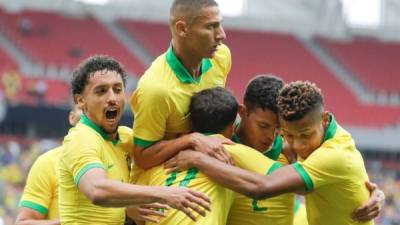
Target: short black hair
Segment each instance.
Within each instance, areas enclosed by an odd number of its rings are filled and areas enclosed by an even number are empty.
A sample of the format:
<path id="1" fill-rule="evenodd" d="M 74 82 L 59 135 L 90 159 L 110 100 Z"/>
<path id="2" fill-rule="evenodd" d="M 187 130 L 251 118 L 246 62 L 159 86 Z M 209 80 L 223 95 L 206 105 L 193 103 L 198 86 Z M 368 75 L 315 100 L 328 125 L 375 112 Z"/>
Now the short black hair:
<path id="1" fill-rule="evenodd" d="M 74 71 L 71 83 L 72 95 L 74 96 L 77 94 L 82 94 L 84 89 L 88 82 L 90 77 L 97 71 L 107 70 L 116 72 L 121 75 L 123 82 L 125 88 L 126 84 L 126 72 L 122 64 L 121 64 L 116 60 L 109 56 L 103 55 L 95 55 L 84 60 Z"/>
<path id="2" fill-rule="evenodd" d="M 190 18 L 186 18 L 190 21 L 193 21 L 196 16 L 197 18 L 197 14 L 194 13 L 198 13 L 200 9 L 208 7 L 218 6 L 218 3 L 214 0 L 174 0 L 174 1 L 171 6 L 170 11 L 170 16 L 173 17 L 183 13 L 187 15 L 190 15 Z"/>
<path id="3" fill-rule="evenodd" d="M 189 110 L 192 124 L 193 131 L 203 133 L 219 133 L 223 131 L 227 126 L 235 121 L 238 109 L 238 103 L 236 99 L 231 92 L 221 87 L 215 87 L 217 88 L 206 89 L 201 91 L 197 93 L 192 97 Z"/>
<path id="4" fill-rule="evenodd" d="M 264 110 L 268 109 L 275 113 L 279 112 L 278 111 L 277 106 L 277 99 L 279 92 L 282 88 L 285 82 L 280 78 L 276 76 L 272 75 L 258 75 L 249 82 L 246 89 L 244 97 L 244 103 L 247 108 L 251 109 L 256 107 L 260 108 Z"/>
<path id="5" fill-rule="evenodd" d="M 296 81 L 285 85 L 280 92 L 278 99 L 278 106 L 279 116 L 283 119 L 287 121 L 296 121 L 303 118 L 310 112 L 316 109 L 324 107 L 324 99 L 320 89 L 313 83 L 306 81 Z"/>

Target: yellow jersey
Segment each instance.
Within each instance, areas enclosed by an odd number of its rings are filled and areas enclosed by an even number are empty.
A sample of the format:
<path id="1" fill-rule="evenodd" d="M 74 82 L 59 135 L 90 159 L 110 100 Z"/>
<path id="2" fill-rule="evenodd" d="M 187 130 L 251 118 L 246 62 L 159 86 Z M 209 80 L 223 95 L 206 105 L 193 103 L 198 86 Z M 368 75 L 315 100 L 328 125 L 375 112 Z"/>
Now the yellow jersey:
<path id="1" fill-rule="evenodd" d="M 58 172 L 57 167 L 60 154 L 63 148 L 60 146 L 45 153 L 38 157 L 30 169 L 24 190 L 19 206 L 20 207 L 26 207 L 34 210 L 46 216 L 46 219 L 50 220 L 59 218 L 58 207 L 58 189 L 57 174 Z"/>
<path id="2" fill-rule="evenodd" d="M 191 168 L 187 171 L 175 172 L 167 175 L 162 165 L 144 171 L 136 167 L 134 168 L 141 170 L 139 177 L 136 180 L 136 184 L 142 185 L 165 186 L 174 186 L 187 187 L 201 192 L 207 195 L 210 199 L 212 203 L 211 206 L 211 210 L 205 217 L 199 216 L 196 217 L 196 222 L 193 221 L 183 213 L 180 211 L 173 209 L 168 210 L 168 216 L 160 221 L 159 225 L 167 225 L 171 224 L 188 225 L 200 224 L 205 225 L 225 225 L 228 213 L 233 200 L 233 191 L 225 188 L 209 179 L 209 178 L 195 168 Z M 146 222 L 147 225 L 154 223 Z"/>
<path id="3" fill-rule="evenodd" d="M 294 216 L 294 193 L 288 193 L 270 198 L 256 201 L 241 194 L 237 194 L 228 217 L 228 225 L 257 225 L 261 224 L 268 225 L 292 225 Z M 264 160 L 268 158 L 279 162 L 283 165 L 287 165 L 288 161 L 285 156 L 281 153 L 283 146 L 283 141 L 281 136 L 278 136 L 275 140 L 272 147 L 263 154 L 254 154 L 253 157 L 246 156 L 246 158 L 255 164 L 262 164 Z M 252 171 L 262 174 L 269 174 L 279 167 L 273 167 L 266 172 L 261 170 L 259 171 Z M 240 143 L 240 137 L 234 134 L 233 139 L 236 143 Z M 257 150 L 247 148 L 252 152 Z"/>
<path id="4" fill-rule="evenodd" d="M 361 154 L 356 148 L 355 144 L 350 134 L 337 124 L 332 114 L 329 125 L 325 133 L 324 141 L 320 147 L 310 154 L 307 158 L 292 165 L 299 174 L 303 178 L 306 188 L 310 192 L 306 196 L 306 208 L 309 225 L 357 225 L 361 224 L 368 225 L 374 224 L 373 221 L 361 223 L 352 220 L 351 215 L 353 211 L 367 201 L 369 197 L 369 192 L 364 183 L 369 180 Z"/>
<path id="5" fill-rule="evenodd" d="M 304 204 L 299 201 L 298 196 L 295 201 L 294 216 L 294 218 L 293 225 L 308 225 L 306 210 L 306 208 Z"/>
<path id="6" fill-rule="evenodd" d="M 190 132 L 189 113 L 189 105 L 193 94 L 202 90 L 219 86 L 224 87 L 226 79 L 231 67 L 231 56 L 228 47 L 224 45 L 219 46 L 217 51 L 214 57 L 210 59 L 203 59 L 201 69 L 201 75 L 195 80 L 185 68 L 174 53 L 171 45 L 167 52 L 158 57 L 140 79 L 136 88 L 131 97 L 131 106 L 134 116 L 134 121 L 133 128 L 135 145 L 146 148 L 158 141 L 164 139 L 171 139 L 183 134 Z"/>
<path id="7" fill-rule="evenodd" d="M 115 141 L 110 141 L 104 132 L 83 114 L 79 123 L 73 128 L 71 128 L 63 143 L 63 150 L 60 155 L 59 170 L 59 204 L 61 224 L 108 224 L 119 225 L 124 224 L 125 218 L 125 208 L 119 208 L 103 207 L 92 204 L 91 202 L 78 188 L 81 177 L 89 170 L 95 168 L 100 168 L 105 170 L 108 179 L 115 180 L 128 183 L 129 177 L 129 173 L 127 159 L 129 150 L 133 148 L 132 139 L 132 129 L 120 126 L 118 129 L 118 137 Z"/>

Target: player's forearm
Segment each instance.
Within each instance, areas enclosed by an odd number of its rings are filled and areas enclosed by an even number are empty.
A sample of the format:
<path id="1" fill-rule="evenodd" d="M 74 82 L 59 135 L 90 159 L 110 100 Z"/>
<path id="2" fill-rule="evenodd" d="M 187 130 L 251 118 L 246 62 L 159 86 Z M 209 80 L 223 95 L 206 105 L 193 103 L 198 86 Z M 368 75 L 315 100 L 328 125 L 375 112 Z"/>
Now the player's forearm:
<path id="1" fill-rule="evenodd" d="M 17 219 L 15 225 L 60 225 L 60 221 L 58 220 L 41 220 L 25 219 L 27 220 L 21 219 Z"/>
<path id="2" fill-rule="evenodd" d="M 136 165 L 143 169 L 148 169 L 155 166 L 159 165 L 163 163 L 167 160 L 174 156 L 182 150 L 187 149 L 191 147 L 193 142 L 191 134 L 171 140 L 166 140 L 160 141 L 153 145 L 145 149 L 141 148 L 135 149 L 134 160 L 135 158 Z"/>
<path id="3" fill-rule="evenodd" d="M 193 166 L 197 168 L 213 180 L 230 189 L 253 198 L 258 197 L 260 188 L 259 187 L 264 184 L 261 182 L 265 177 L 261 175 L 249 172 L 245 170 L 232 166 L 223 163 L 218 160 L 208 156 L 202 155 L 201 157 L 197 157 L 193 162 Z"/>
<path id="4" fill-rule="evenodd" d="M 105 181 L 100 181 L 95 184 L 92 191 L 88 196 L 94 204 L 99 205 L 105 207 L 124 207 L 132 205 L 144 204 L 158 202 L 163 202 L 162 193 L 162 187 L 152 186 L 145 186 L 126 184 L 117 181 L 107 180 L 103 180 Z"/>
<path id="5" fill-rule="evenodd" d="M 215 159 L 205 155 L 200 156 L 202 157 L 197 157 L 192 166 L 196 167 L 210 178 L 228 188 L 252 198 L 258 199 L 262 199 L 279 195 L 284 193 L 288 193 L 298 191 L 303 191 L 305 186 L 302 179 L 296 171 L 290 165 L 279 169 L 267 176 L 258 174 L 241 169 L 240 168 L 225 164 Z"/>

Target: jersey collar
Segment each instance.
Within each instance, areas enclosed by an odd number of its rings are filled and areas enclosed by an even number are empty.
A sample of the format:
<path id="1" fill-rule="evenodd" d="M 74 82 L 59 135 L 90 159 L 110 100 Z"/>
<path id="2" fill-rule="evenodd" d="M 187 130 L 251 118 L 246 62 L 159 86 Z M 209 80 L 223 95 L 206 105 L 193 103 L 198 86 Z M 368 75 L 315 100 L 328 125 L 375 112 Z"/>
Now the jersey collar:
<path id="1" fill-rule="evenodd" d="M 278 159 L 280 154 L 281 154 L 283 147 L 283 139 L 281 135 L 277 135 L 271 148 L 268 150 L 264 152 L 264 155 L 271 159 L 276 160 Z"/>
<path id="2" fill-rule="evenodd" d="M 201 73 L 197 79 L 193 79 L 192 75 L 190 74 L 177 57 L 173 51 L 173 49 L 172 44 L 171 44 L 167 51 L 166 56 L 166 60 L 178 79 L 183 83 L 200 83 L 202 77 L 212 66 L 211 60 L 208 58 L 204 58 L 202 61 L 201 69 Z"/>
<path id="3" fill-rule="evenodd" d="M 283 140 L 282 136 L 278 135 L 274 141 L 274 142 L 271 148 L 264 151 L 263 154 L 269 158 L 275 160 L 277 160 L 282 151 L 283 147 Z M 232 137 L 232 141 L 239 144 L 242 144 L 240 138 L 236 131 Z M 236 120 L 238 121 L 235 121 L 235 131 L 239 128 L 240 124 L 240 120 Z"/>
<path id="4" fill-rule="evenodd" d="M 94 130 L 103 137 L 104 140 L 109 141 L 110 141 L 106 133 L 99 127 L 94 123 L 83 113 L 80 120 L 81 123 L 88 126 Z M 117 138 L 115 140 L 111 141 L 114 146 L 119 142 L 119 135 L 117 132 Z"/>
<path id="5" fill-rule="evenodd" d="M 335 119 L 335 118 L 332 113 L 330 113 L 329 124 L 324 136 L 324 142 L 334 137 L 336 133 L 337 129 L 337 123 Z"/>

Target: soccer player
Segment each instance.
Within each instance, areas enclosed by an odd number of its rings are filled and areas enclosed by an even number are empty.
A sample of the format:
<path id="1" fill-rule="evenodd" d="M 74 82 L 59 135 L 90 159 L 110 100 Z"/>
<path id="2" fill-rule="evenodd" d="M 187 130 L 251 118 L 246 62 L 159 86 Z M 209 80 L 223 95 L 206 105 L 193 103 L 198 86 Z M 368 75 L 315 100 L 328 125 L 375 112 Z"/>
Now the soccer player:
<path id="1" fill-rule="evenodd" d="M 194 218 L 191 209 L 203 215 L 205 214 L 203 208 L 209 209 L 209 200 L 204 194 L 183 188 L 161 187 L 152 187 L 127 184 L 129 171 L 127 161 L 128 151 L 132 149 L 132 130 L 118 125 L 123 112 L 125 101 L 125 85 L 126 73 L 120 64 L 112 58 L 105 56 L 94 56 L 84 61 L 74 72 L 71 84 L 73 97 L 83 112 L 80 122 L 70 130 L 63 143 L 63 149 L 60 154 L 59 169 L 59 210 L 61 224 L 123 224 L 125 219 L 125 207 L 138 204 L 143 204 L 155 202 L 165 203 L 186 213 L 189 217 Z"/>
<path id="2" fill-rule="evenodd" d="M 352 212 L 368 200 L 369 192 L 365 185 L 368 178 L 361 155 L 357 149 L 350 134 L 338 125 L 333 115 L 325 110 L 322 94 L 315 84 L 297 81 L 288 84 L 281 90 L 278 100 L 278 108 L 282 133 L 290 148 L 296 152 L 300 159 L 298 163 L 278 169 L 273 173 L 267 176 L 263 176 L 221 163 L 216 160 L 198 152 L 188 151 L 182 151 L 171 161 L 169 166 L 174 170 L 178 168 L 183 169 L 194 166 L 199 169 L 213 179 L 236 191 L 258 199 L 266 198 L 293 191 L 307 191 L 306 202 L 308 221 L 310 225 L 322 224 L 327 225 L 373 224 L 373 221 L 361 222 L 353 220 Z"/>
<path id="3" fill-rule="evenodd" d="M 241 121 L 236 124 L 233 140 L 254 148 L 273 160 L 277 160 L 287 166 L 289 160 L 282 153 L 284 150 L 286 155 L 291 155 L 290 150 L 279 133 L 279 126 L 277 99 L 280 91 L 284 84 L 283 80 L 278 77 L 271 75 L 258 75 L 250 81 L 246 88 L 244 99 L 244 104 L 240 105 L 239 110 Z M 228 218 L 229 224 L 239 223 L 238 221 L 248 224 L 258 218 L 266 224 L 291 224 L 293 217 L 293 194 L 287 194 L 266 200 L 258 201 L 259 205 L 264 203 L 268 210 L 257 210 L 251 211 L 237 210 L 248 204 L 252 200 L 241 195 L 235 201 Z M 384 200 L 384 194 L 372 183 L 367 184 L 370 190 L 372 196 L 365 205 L 369 210 L 361 210 L 365 207 L 360 207 L 355 213 L 355 219 L 360 220 L 372 219 L 378 215 Z M 305 210 L 304 204 L 300 203 L 297 198 L 294 203 L 294 225 L 307 225 Z M 242 213 L 248 213 L 247 216 Z M 263 221 L 261 217 L 265 217 Z"/>
<path id="4" fill-rule="evenodd" d="M 231 141 L 224 139 L 207 137 L 197 133 L 188 134 L 191 130 L 189 122 L 189 105 L 191 96 L 198 91 L 208 88 L 225 85 L 226 79 L 231 67 L 231 56 L 228 47 L 222 44 L 226 36 L 221 24 L 222 20 L 218 6 L 215 0 L 175 0 L 170 9 L 170 19 L 169 23 L 172 36 L 171 44 L 166 52 L 158 57 L 140 79 L 138 85 L 131 98 L 131 107 L 135 117 L 133 126 L 134 136 L 134 159 L 137 166 L 146 169 L 159 165 L 181 150 L 175 147 L 183 142 L 186 146 L 206 153 L 229 163 L 229 155 L 224 151 L 222 143 Z"/>
<path id="5" fill-rule="evenodd" d="M 59 146 L 57 148 L 50 150 L 37 158 L 30 170 L 19 206 L 19 210 L 16 221 L 16 225 L 56 225 L 60 224 L 58 218 L 58 192 L 57 171 L 58 157 L 63 147 Z M 78 122 L 82 113 L 76 104 L 69 114 L 69 123 L 74 127 Z"/>
<path id="6" fill-rule="evenodd" d="M 282 154 L 283 146 L 283 140 L 279 133 L 279 122 L 277 114 L 277 97 L 284 84 L 280 78 L 268 75 L 259 75 L 252 79 L 247 86 L 245 91 L 243 104 L 239 106 L 239 113 L 241 120 L 236 123 L 233 139 L 236 143 L 240 143 L 253 148 L 260 152 L 266 157 L 279 162 L 285 165 L 289 164 L 288 159 Z M 233 225 L 241 225 L 245 224 L 254 225 L 260 224 L 283 225 L 293 225 L 295 195 L 293 193 L 289 193 L 265 200 L 256 201 L 243 195 L 237 194 L 228 218 L 228 224 Z"/>

